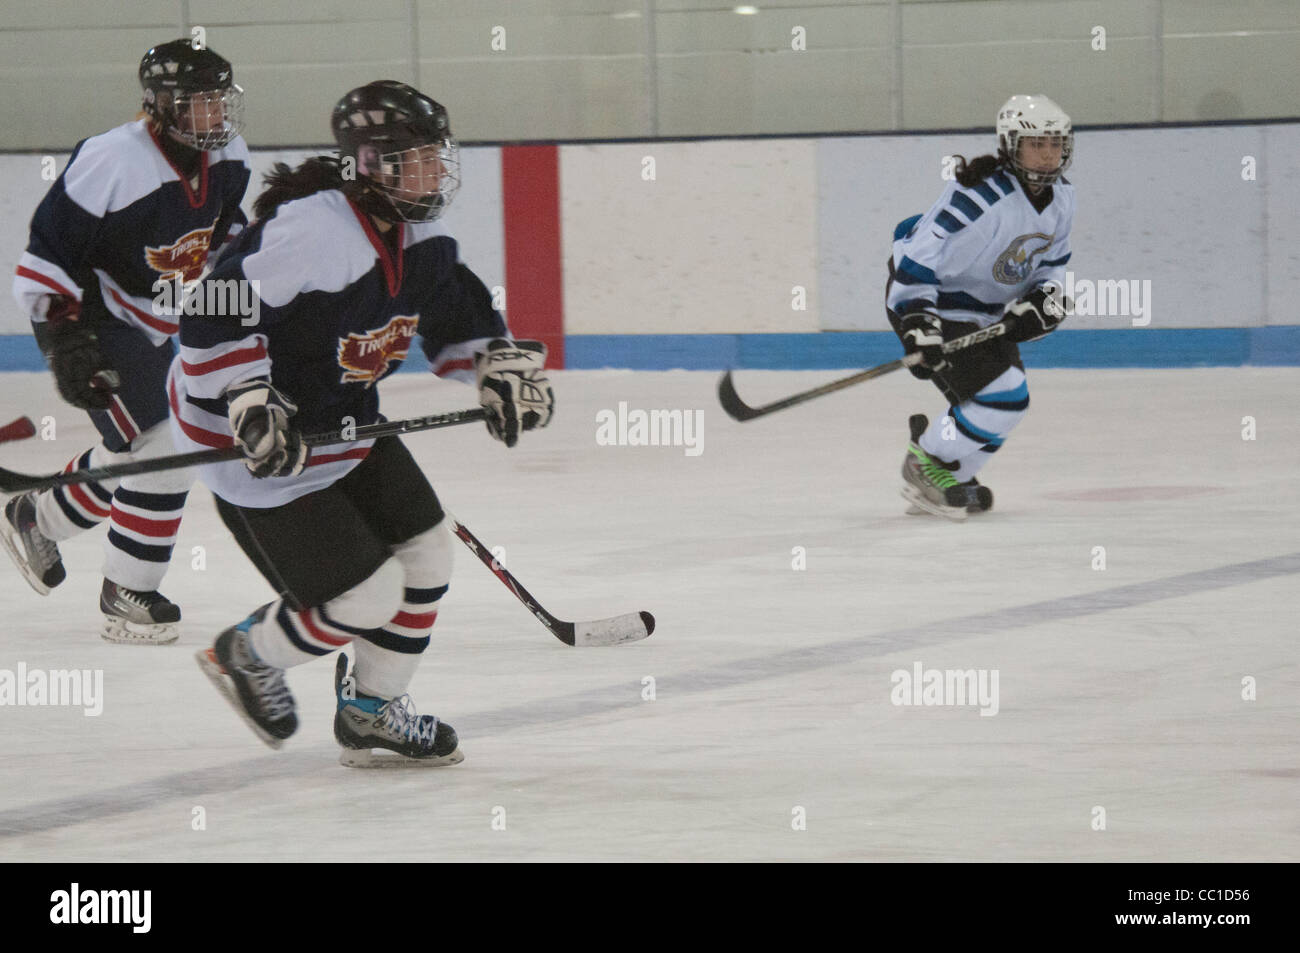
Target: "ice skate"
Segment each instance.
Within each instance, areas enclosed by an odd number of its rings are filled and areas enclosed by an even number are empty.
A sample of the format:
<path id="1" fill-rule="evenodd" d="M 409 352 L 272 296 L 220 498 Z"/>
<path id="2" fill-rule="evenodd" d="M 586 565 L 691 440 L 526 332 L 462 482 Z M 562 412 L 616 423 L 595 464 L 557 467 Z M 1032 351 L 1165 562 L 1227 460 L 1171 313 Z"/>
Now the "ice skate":
<path id="1" fill-rule="evenodd" d="M 178 625 L 181 615 L 179 607 L 156 591 L 144 592 L 129 589 L 105 579 L 100 596 L 100 608 L 106 618 L 100 633 L 103 639 L 120 644 L 161 645 L 175 642 L 179 634 Z"/>
<path id="2" fill-rule="evenodd" d="M 956 521 L 964 521 L 968 514 L 965 506 L 948 505 L 947 490 L 960 486 L 951 473 L 952 465 L 934 459 L 921 448 L 914 438 L 909 444 L 907 453 L 901 470 L 904 481 L 901 493 L 912 505 L 924 511 Z M 915 430 L 916 418 L 923 415 L 914 415 L 910 423 Z"/>
<path id="3" fill-rule="evenodd" d="M 359 694 L 354 679 L 345 678 L 348 663 L 346 655 L 340 653 L 336 668 L 335 684 L 338 707 L 334 724 L 335 737 L 341 747 L 340 764 L 351 767 L 372 768 L 448 766 L 464 761 L 456 733 L 451 726 L 431 715 L 417 715 L 408 694 L 391 700 Z"/>
<path id="4" fill-rule="evenodd" d="M 11 498 L 5 507 L 3 523 L 0 523 L 0 540 L 17 567 L 34 590 L 43 596 L 67 578 L 56 543 L 43 536 L 37 526 L 35 493 L 27 493 Z"/>
<path id="5" fill-rule="evenodd" d="M 265 664 L 255 657 L 249 641 L 248 628 L 260 617 L 256 613 L 237 626 L 223 631 L 216 639 L 213 646 L 197 653 L 196 657 L 201 668 L 234 709 L 269 747 L 277 749 L 295 732 L 298 725 L 293 697 L 284 678 L 284 671 Z"/>
<path id="6" fill-rule="evenodd" d="M 975 514 L 986 512 L 993 507 L 993 495 L 991 489 L 979 483 L 973 476 L 970 480 L 947 489 L 945 493 L 948 505 L 959 506 L 965 506 L 968 513 Z"/>
<path id="7" fill-rule="evenodd" d="M 973 476 L 970 480 L 950 486 L 944 492 L 946 506 L 953 507 L 964 507 L 968 514 L 985 512 L 991 509 L 993 504 L 993 495 L 991 490 L 979 483 Z M 925 414 L 914 414 L 909 419 L 909 430 L 914 446 L 930 424 Z M 913 502 L 906 510 L 907 515 L 923 515 L 931 511 L 925 509 Z"/>

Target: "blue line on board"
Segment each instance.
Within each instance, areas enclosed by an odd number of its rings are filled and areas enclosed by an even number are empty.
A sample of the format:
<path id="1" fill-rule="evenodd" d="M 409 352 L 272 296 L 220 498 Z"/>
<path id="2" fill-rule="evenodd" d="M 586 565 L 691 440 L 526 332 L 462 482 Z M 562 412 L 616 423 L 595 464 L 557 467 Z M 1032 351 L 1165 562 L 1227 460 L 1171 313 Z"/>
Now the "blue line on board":
<path id="1" fill-rule="evenodd" d="M 565 335 L 566 368 L 571 369 L 702 370 L 745 369 L 823 370 L 864 368 L 893 360 L 903 353 L 892 331 L 859 332 L 626 335 Z M 1300 366 L 1300 324 L 1245 328 L 1141 328 L 1062 330 L 1022 348 L 1022 357 L 1030 368 L 1176 368 L 1222 366 Z M 0 371 L 34 371 L 46 368 L 32 336 L 24 334 L 0 335 Z M 426 371 L 429 365 L 418 348 L 413 348 L 401 371 Z"/>

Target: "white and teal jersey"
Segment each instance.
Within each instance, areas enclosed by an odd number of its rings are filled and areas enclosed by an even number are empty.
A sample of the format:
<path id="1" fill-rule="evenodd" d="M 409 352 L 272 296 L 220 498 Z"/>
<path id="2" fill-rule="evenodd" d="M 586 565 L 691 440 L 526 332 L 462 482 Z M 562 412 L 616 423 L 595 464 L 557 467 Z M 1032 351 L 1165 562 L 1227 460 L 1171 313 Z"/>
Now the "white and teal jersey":
<path id="1" fill-rule="evenodd" d="M 1075 206 L 1074 187 L 1063 179 L 1052 186 L 1051 202 L 1040 213 L 1033 207 L 1019 180 L 1001 169 L 974 187 L 964 187 L 953 180 L 928 213 L 905 220 L 895 230 L 893 248 L 894 276 L 887 298 L 887 307 L 901 316 L 919 310 L 930 310 L 949 320 L 974 322 L 983 328 L 1001 319 L 1006 305 L 1051 280 L 1064 284 L 1065 266 L 1070 257 L 1069 237 Z"/>

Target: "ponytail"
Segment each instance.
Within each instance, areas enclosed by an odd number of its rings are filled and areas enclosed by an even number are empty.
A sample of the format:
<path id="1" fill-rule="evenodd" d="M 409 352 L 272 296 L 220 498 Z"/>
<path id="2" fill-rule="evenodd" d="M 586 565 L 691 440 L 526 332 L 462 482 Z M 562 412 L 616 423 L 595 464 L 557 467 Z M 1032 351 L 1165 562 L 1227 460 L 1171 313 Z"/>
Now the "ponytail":
<path id="1" fill-rule="evenodd" d="M 1003 164 L 1002 157 L 986 154 L 973 159 L 969 162 L 962 156 L 956 156 L 958 163 L 954 177 L 961 186 L 969 188 L 977 185 L 996 172 Z"/>
<path id="2" fill-rule="evenodd" d="M 333 156 L 317 156 L 306 160 L 293 170 L 286 163 L 276 163 L 271 172 L 264 177 L 265 188 L 255 201 L 253 207 L 255 219 L 264 219 L 272 215 L 281 204 L 325 190 L 338 189 L 348 191 L 345 187 L 352 184 L 345 181 L 341 171 L 340 160 Z"/>

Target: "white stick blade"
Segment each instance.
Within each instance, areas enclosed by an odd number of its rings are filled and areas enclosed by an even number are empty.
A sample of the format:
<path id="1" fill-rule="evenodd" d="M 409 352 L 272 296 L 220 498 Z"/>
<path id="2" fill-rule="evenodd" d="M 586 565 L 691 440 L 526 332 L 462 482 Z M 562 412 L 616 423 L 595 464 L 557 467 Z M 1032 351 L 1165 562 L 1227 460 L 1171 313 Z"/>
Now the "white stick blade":
<path id="1" fill-rule="evenodd" d="M 653 616 L 649 613 L 644 611 L 601 620 L 575 623 L 575 647 L 616 645 L 640 640 L 646 638 L 653 632 L 655 624 Z"/>

